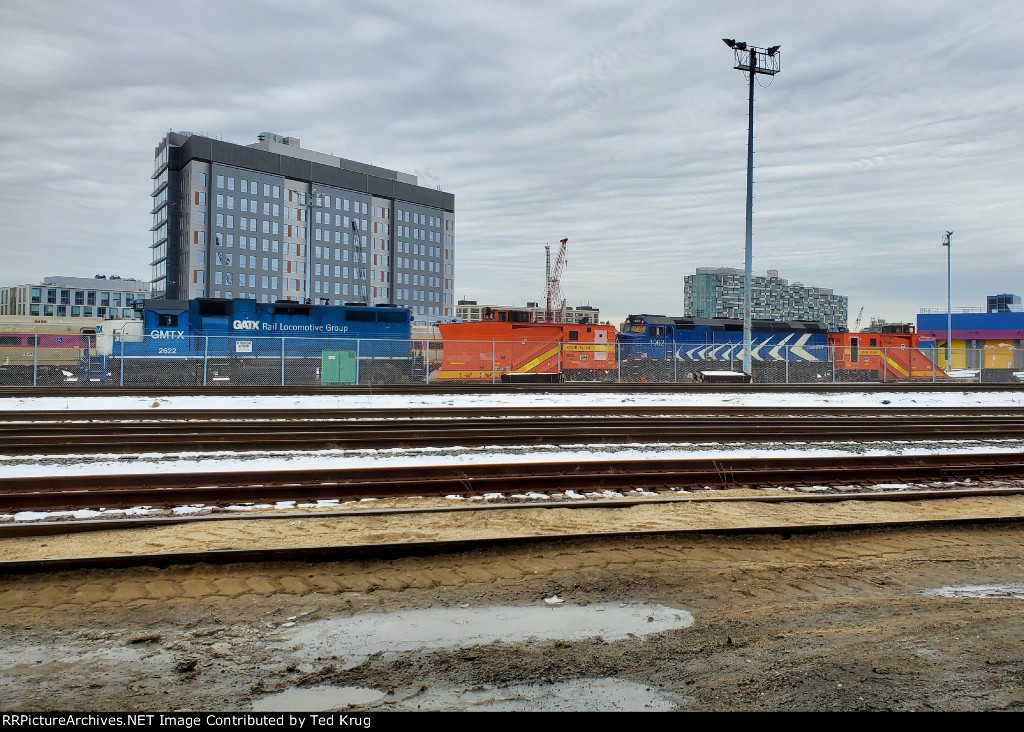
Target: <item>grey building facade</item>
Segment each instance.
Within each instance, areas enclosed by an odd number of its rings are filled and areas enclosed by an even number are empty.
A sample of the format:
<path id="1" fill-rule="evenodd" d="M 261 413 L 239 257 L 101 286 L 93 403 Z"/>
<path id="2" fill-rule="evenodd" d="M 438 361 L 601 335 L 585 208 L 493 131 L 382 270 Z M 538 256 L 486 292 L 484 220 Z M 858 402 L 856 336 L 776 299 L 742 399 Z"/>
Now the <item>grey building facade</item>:
<path id="1" fill-rule="evenodd" d="M 781 321 L 790 320 L 816 321 L 824 323 L 832 330 L 843 331 L 847 329 L 848 309 L 848 297 L 834 294 L 831 289 L 806 286 L 798 282 L 791 283 L 779 277 L 777 270 L 767 270 L 767 276 L 753 276 L 752 281 L 752 318 Z M 740 269 L 721 267 L 717 268 L 697 268 L 696 274 L 684 276 L 684 315 L 698 317 L 743 319 L 744 289 L 744 271 Z"/>
<path id="2" fill-rule="evenodd" d="M 73 318 L 128 319 L 139 317 L 134 308 L 136 303 L 143 303 L 150 295 L 150 284 L 142 280 L 112 276 L 97 275 L 93 277 L 64 277 L 60 276 L 44 277 L 42 283 L 19 285 L 0 288 L 0 315 Z"/>
<path id="3" fill-rule="evenodd" d="M 463 322 L 478 322 L 483 320 L 484 313 L 487 309 L 498 310 L 515 310 L 531 312 L 535 322 L 544 322 L 546 317 L 546 308 L 536 302 L 527 302 L 525 306 L 497 305 L 482 305 L 473 300 L 458 300 L 456 307 L 456 317 Z M 578 306 L 565 306 L 562 317 L 562 322 L 570 324 L 592 323 L 600 323 L 600 310 L 589 305 L 580 305 Z"/>
<path id="4" fill-rule="evenodd" d="M 331 304 L 358 303 L 391 303 L 410 308 L 417 323 L 454 316 L 454 195 L 418 185 L 415 176 L 303 149 L 297 139 L 263 132 L 255 144 L 244 146 L 189 132 L 170 132 L 155 149 L 151 258 L 154 296 L 184 300 L 198 297 L 251 298 L 264 303 L 283 299 Z"/>

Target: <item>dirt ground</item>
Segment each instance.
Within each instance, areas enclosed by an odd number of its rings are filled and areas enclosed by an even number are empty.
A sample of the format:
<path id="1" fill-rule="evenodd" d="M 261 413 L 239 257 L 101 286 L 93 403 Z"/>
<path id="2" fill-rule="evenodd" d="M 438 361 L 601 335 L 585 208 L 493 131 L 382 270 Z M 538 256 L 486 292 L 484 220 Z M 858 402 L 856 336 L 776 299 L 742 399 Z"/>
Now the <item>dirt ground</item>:
<path id="1" fill-rule="evenodd" d="M 0 577 L 0 706 L 4 711 L 65 709 L 127 711 L 284 709 L 290 702 L 304 709 L 391 710 L 1024 710 L 1024 526 L 1016 521 L 968 526 L 782 534 L 649 535 L 638 539 L 545 540 L 525 545 L 397 560 L 145 568 Z M 454 639 L 429 636 L 441 626 L 459 628 Z M 619 612 L 637 616 L 632 625 Z"/>

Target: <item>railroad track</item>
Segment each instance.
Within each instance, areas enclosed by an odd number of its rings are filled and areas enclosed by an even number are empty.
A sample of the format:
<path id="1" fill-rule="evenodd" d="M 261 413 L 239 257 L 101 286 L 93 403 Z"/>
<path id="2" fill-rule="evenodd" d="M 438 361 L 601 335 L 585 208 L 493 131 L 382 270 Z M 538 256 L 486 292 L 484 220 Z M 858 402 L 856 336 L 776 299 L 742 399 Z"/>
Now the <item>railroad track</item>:
<path id="1" fill-rule="evenodd" d="M 617 491 L 825 485 L 859 485 L 973 479 L 1024 479 L 1024 453 L 972 453 L 944 455 L 906 455 L 779 458 L 753 458 L 525 463 L 272 471 L 81 475 L 0 479 L 0 512 L 197 505 L 218 506 L 285 501 L 305 502 L 450 495 L 465 496 L 574 493 L 582 494 L 608 490 Z"/>
<path id="2" fill-rule="evenodd" d="M 58 556 L 28 558 L 23 550 L 22 558 L 0 561 L 0 576 L 67 570 L 124 568 L 138 566 L 163 567 L 188 564 L 224 564 L 244 562 L 312 562 L 353 560 L 386 560 L 507 546 L 584 541 L 590 542 L 671 535 L 775 534 L 787 538 L 793 534 L 861 530 L 901 530 L 931 526 L 1006 525 L 1024 522 L 1020 503 L 930 512 L 928 502 L 940 503 L 977 498 L 1001 500 L 1022 495 L 1024 486 L 1009 488 L 929 490 L 882 494 L 777 495 L 712 497 L 694 496 L 651 499 L 574 502 L 555 501 L 525 505 L 492 505 L 419 509 L 388 509 L 334 512 L 131 519 L 0 526 L 0 538 L 14 540 L 60 534 Z M 76 544 L 70 535 L 96 531 L 151 530 L 186 523 L 252 521 L 289 525 L 285 534 L 306 535 L 301 523 L 307 519 L 322 525 L 315 537 L 323 537 L 324 521 L 358 521 L 369 516 L 400 521 L 415 513 L 474 514 L 544 509 L 581 509 L 612 511 L 649 503 L 774 503 L 805 504 L 842 501 L 847 507 L 845 516 L 798 521 L 778 513 L 775 522 L 746 521 L 738 517 L 733 525 L 637 527 L 618 523 L 627 519 L 612 518 L 615 530 L 592 528 L 589 520 L 585 521 L 586 530 L 565 528 L 561 523 L 525 533 L 502 533 L 500 517 L 483 522 L 468 518 L 479 530 L 472 536 L 387 541 L 363 533 L 353 540 L 346 530 L 356 526 L 339 522 L 327 535 L 345 537 L 330 544 L 273 546 L 259 545 L 257 537 L 263 533 L 250 528 L 238 535 L 243 543 L 257 539 L 257 545 L 237 548 L 190 548 L 153 553 L 137 548 L 118 554 L 82 554 L 80 550 L 93 544 Z M 880 507 L 882 513 L 850 512 L 850 502 L 879 504 L 912 501 L 912 508 L 897 519 Z"/>
<path id="3" fill-rule="evenodd" d="M 868 408 L 852 409 L 652 408 L 596 407 L 580 409 L 552 408 L 381 410 L 309 410 L 300 412 L 268 409 L 202 411 L 198 410 L 99 412 L 0 412 L 0 455 L 118 453 L 165 451 L 247 451 L 402 448 L 460 446 L 699 442 L 754 442 L 790 440 L 803 442 L 938 439 L 1024 439 L 1024 408 L 884 410 Z"/>

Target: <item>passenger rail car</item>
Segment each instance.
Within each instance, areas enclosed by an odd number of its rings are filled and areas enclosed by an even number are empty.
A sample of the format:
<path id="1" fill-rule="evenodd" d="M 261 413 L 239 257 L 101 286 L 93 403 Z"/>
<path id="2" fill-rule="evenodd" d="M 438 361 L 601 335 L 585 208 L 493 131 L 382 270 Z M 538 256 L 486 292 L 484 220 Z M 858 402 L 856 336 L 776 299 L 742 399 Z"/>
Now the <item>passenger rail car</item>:
<path id="1" fill-rule="evenodd" d="M 439 369 L 431 375 L 436 381 L 512 381 L 606 380 L 615 378 L 618 366 L 615 357 L 615 330 L 613 326 L 590 323 L 577 324 L 536 322 L 531 310 L 489 309 L 484 310 L 484 321 L 438 324 L 443 344 L 443 356 Z"/>
<path id="2" fill-rule="evenodd" d="M 101 336 L 102 355 L 111 360 L 110 372 L 121 374 L 125 383 L 200 383 L 211 378 L 216 381 L 261 384 L 290 383 L 399 383 L 409 379 L 413 366 L 410 345 L 411 311 L 391 305 L 347 304 L 343 306 L 315 305 L 290 301 L 262 303 L 247 299 L 199 299 L 187 301 L 155 300 L 146 301 L 140 334 L 125 332 L 108 340 Z M 354 368 L 339 369 L 342 362 Z"/>
<path id="3" fill-rule="evenodd" d="M 9 329 L 0 333 L 0 383 L 32 383 L 34 374 L 36 383 L 60 383 L 79 379 L 83 362 L 90 350 L 94 336 L 83 333 L 65 332 L 15 332 Z"/>

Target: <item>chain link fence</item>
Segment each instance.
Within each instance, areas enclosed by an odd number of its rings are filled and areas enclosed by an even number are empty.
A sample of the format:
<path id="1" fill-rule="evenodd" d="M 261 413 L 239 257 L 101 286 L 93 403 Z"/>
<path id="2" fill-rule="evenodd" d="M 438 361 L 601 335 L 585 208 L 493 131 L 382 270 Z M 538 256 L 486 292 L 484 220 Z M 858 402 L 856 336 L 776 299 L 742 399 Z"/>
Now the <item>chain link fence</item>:
<path id="1" fill-rule="evenodd" d="M 729 375 L 743 372 L 740 344 L 700 349 L 704 360 L 689 358 L 688 347 L 670 344 L 646 346 L 641 357 L 617 360 L 614 344 L 488 341 L 394 340 L 336 337 L 184 336 L 176 340 L 138 337 L 98 344 L 95 336 L 48 337 L 43 334 L 26 334 L 18 344 L 0 342 L 0 386 L 108 385 L 129 387 L 310 386 L 444 384 L 528 382 L 686 383 L 708 380 L 707 374 Z M 759 352 L 752 362 L 752 382 L 773 384 L 884 383 L 917 382 L 1024 383 L 1024 349 L 952 349 L 952 368 L 947 370 L 945 349 L 861 348 L 816 346 L 792 347 L 782 346 Z"/>

